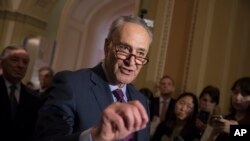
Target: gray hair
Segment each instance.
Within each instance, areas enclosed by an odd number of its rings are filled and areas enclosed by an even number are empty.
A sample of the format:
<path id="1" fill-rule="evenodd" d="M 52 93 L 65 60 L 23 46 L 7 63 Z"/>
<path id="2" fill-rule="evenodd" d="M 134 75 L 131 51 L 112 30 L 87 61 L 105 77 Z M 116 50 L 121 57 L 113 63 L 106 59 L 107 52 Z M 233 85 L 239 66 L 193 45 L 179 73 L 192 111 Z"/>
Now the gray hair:
<path id="1" fill-rule="evenodd" d="M 122 16 L 117 18 L 112 24 L 109 30 L 109 33 L 107 38 L 109 39 L 113 39 L 112 38 L 114 34 L 116 30 L 117 32 L 118 27 L 126 22 L 134 23 L 140 25 L 146 30 L 148 34 L 152 41 L 153 35 L 153 34 L 151 30 L 145 21 L 141 18 L 137 16 L 129 15 L 131 16 Z"/>
<path id="2" fill-rule="evenodd" d="M 27 53 L 27 49 L 23 47 L 20 45 L 10 45 L 6 47 L 5 47 L 1 53 L 0 59 L 2 60 L 6 59 L 9 55 L 9 53 L 11 50 L 15 50 L 22 49 L 26 51 Z"/>

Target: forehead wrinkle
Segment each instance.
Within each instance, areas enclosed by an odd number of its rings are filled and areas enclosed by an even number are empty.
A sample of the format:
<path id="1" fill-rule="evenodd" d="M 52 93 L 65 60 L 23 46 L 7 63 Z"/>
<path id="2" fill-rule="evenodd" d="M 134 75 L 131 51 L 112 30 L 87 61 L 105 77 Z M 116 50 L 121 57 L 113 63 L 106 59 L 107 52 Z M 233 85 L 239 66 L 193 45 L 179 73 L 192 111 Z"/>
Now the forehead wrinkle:
<path id="1" fill-rule="evenodd" d="M 136 40 L 137 43 L 140 44 L 145 44 L 145 40 L 148 39 L 147 42 L 148 40 L 148 46 L 150 43 L 150 38 L 147 32 L 142 26 L 132 23 L 127 23 L 120 26 L 120 27 L 118 31 L 119 31 L 119 36 L 121 41 L 122 39 L 123 41 L 124 37 L 128 37 L 124 39 L 131 39 L 129 41 L 136 41 L 130 38 L 136 38 Z M 135 34 L 133 33 L 138 32 L 138 34 Z M 144 48 L 142 47 L 136 47 L 139 48 Z"/>
<path id="2" fill-rule="evenodd" d="M 137 52 L 138 51 L 146 51 L 146 49 L 142 47 L 138 47 L 134 47 L 128 43 L 123 42 L 119 42 L 122 44 L 131 48 L 132 49 L 134 49 L 135 48 Z"/>
<path id="3" fill-rule="evenodd" d="M 13 50 L 9 51 L 7 57 L 9 56 L 18 55 L 26 55 L 28 58 L 28 54 L 25 50 L 21 49 L 17 49 L 19 50 Z"/>

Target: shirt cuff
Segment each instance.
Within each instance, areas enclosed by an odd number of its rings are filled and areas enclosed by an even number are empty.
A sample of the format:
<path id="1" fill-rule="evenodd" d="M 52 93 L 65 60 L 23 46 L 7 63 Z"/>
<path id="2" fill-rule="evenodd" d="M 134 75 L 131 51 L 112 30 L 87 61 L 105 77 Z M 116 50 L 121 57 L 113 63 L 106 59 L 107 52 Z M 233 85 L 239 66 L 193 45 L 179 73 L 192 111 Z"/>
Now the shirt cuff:
<path id="1" fill-rule="evenodd" d="M 92 141 L 91 132 L 92 128 L 88 129 L 84 131 L 80 134 L 79 141 Z"/>

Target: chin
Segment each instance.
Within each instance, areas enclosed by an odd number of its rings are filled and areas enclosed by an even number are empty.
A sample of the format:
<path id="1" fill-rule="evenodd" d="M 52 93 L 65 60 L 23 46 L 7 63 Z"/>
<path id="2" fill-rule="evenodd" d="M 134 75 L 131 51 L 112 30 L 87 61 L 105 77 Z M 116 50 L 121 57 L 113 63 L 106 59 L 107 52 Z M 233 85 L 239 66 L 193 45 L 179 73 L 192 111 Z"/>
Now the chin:
<path id="1" fill-rule="evenodd" d="M 184 120 L 186 118 L 184 117 L 179 117 L 181 116 L 177 117 L 179 120 Z"/>
<path id="2" fill-rule="evenodd" d="M 123 84 L 128 84 L 132 82 L 132 81 L 127 80 L 125 79 L 126 80 L 122 79 L 118 81 L 121 82 Z"/>
<path id="3" fill-rule="evenodd" d="M 134 80 L 127 77 L 120 77 L 119 76 L 118 81 L 124 84 L 127 84 L 132 82 Z"/>
<path id="4" fill-rule="evenodd" d="M 176 117 L 181 120 L 185 119 L 186 118 L 185 115 L 181 114 L 177 114 Z"/>

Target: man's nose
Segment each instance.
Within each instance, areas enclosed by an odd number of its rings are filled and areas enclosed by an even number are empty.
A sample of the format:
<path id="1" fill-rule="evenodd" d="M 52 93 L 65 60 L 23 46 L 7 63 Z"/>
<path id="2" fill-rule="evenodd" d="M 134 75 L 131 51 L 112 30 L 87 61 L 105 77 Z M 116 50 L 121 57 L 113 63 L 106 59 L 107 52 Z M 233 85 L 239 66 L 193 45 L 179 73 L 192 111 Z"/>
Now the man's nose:
<path id="1" fill-rule="evenodd" d="M 135 65 L 136 63 L 136 56 L 134 54 L 130 54 L 130 55 L 126 60 L 129 65 Z"/>
<path id="2" fill-rule="evenodd" d="M 25 62 L 21 60 L 18 61 L 18 66 L 24 68 L 22 67 L 26 67 L 27 66 Z"/>

